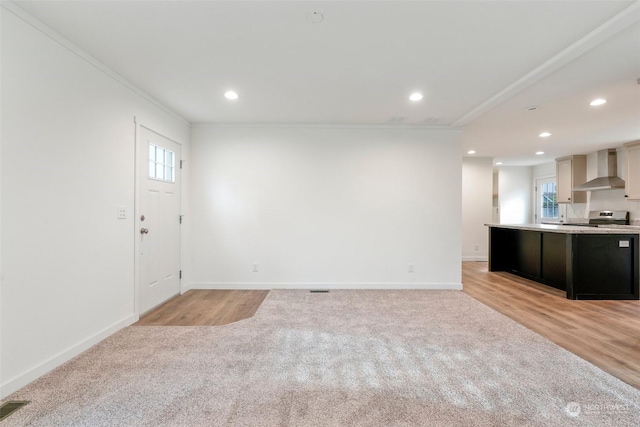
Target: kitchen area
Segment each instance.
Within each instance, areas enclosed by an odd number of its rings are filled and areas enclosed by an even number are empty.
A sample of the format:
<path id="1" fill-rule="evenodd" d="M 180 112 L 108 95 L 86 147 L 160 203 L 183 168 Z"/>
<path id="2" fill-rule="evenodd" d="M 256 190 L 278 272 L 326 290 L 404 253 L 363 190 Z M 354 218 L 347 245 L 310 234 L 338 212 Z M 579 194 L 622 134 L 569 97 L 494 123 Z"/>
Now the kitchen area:
<path id="1" fill-rule="evenodd" d="M 640 225 L 640 140 L 618 148 L 600 150 L 586 155 L 573 155 L 556 159 L 555 165 L 557 208 L 557 218 L 551 219 L 534 217 L 532 221 L 504 221 L 508 216 L 496 209 L 493 223 L 489 224 L 489 247 L 488 254 L 490 271 L 505 271 L 565 291 L 568 299 L 639 299 Z"/>

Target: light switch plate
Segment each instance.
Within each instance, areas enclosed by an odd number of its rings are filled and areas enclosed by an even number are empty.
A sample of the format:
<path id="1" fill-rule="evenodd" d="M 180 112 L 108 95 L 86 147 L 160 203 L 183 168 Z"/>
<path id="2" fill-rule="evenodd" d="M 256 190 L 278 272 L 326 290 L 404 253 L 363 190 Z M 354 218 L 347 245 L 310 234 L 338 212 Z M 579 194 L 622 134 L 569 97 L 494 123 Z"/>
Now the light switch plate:
<path id="1" fill-rule="evenodd" d="M 118 206 L 118 210 L 117 217 L 119 219 L 126 219 L 127 217 L 127 210 L 126 206 Z"/>

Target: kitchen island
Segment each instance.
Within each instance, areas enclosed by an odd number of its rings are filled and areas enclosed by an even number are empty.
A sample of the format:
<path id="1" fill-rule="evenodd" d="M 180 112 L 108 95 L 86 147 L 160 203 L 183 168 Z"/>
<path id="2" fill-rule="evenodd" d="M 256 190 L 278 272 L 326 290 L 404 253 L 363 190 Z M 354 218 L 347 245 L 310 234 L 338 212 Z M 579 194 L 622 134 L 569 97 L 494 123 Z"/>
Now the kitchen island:
<path id="1" fill-rule="evenodd" d="M 518 225 L 486 224 L 489 228 L 489 271 L 505 271 L 566 291 L 568 299 L 639 299 L 639 250 L 640 230 L 633 227 L 605 228 L 538 224 Z"/>

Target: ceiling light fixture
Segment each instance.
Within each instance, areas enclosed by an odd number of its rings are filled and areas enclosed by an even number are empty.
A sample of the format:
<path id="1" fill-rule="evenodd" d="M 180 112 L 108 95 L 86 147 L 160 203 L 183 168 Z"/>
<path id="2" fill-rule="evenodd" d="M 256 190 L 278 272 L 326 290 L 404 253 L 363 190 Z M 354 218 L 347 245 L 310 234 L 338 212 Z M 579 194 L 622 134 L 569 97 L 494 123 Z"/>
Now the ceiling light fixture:
<path id="1" fill-rule="evenodd" d="M 543 155 L 544 153 L 544 151 L 539 151 L 534 154 L 538 155 Z"/>
<path id="2" fill-rule="evenodd" d="M 551 136 L 551 133 L 545 131 L 545 132 L 540 133 L 539 136 L 540 137 L 545 138 Z"/>
<path id="3" fill-rule="evenodd" d="M 420 93 L 416 92 L 412 94 L 411 94 L 409 98 L 412 101 L 419 101 L 423 99 L 423 95 Z"/>
<path id="4" fill-rule="evenodd" d="M 469 154 L 474 154 L 477 152 L 474 150 L 470 150 L 466 153 Z"/>
<path id="5" fill-rule="evenodd" d="M 604 104 L 608 101 L 607 100 L 602 98 L 597 98 L 599 99 L 596 99 L 591 102 L 590 103 L 591 106 L 599 106 Z"/>
<path id="6" fill-rule="evenodd" d="M 497 164 L 498 166 L 503 164 L 503 162 L 496 162 L 496 166 Z"/>
<path id="7" fill-rule="evenodd" d="M 227 91 L 224 95 L 226 99 L 233 100 L 238 99 L 238 95 L 236 92 L 232 91 Z"/>

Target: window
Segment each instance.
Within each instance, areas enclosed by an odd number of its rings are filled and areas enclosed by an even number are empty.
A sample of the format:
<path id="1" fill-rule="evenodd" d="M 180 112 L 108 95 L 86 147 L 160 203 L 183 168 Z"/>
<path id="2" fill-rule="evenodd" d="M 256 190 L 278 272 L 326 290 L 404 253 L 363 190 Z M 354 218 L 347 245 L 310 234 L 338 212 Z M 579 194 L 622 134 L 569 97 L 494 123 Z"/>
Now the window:
<path id="1" fill-rule="evenodd" d="M 541 180 L 538 184 L 538 195 L 540 220 L 549 219 L 558 219 L 557 189 L 555 180 Z"/>
<path id="2" fill-rule="evenodd" d="M 149 143 L 149 151 L 148 174 L 149 178 L 172 183 L 175 182 L 175 172 L 174 174 L 175 157 L 173 152 Z"/>

